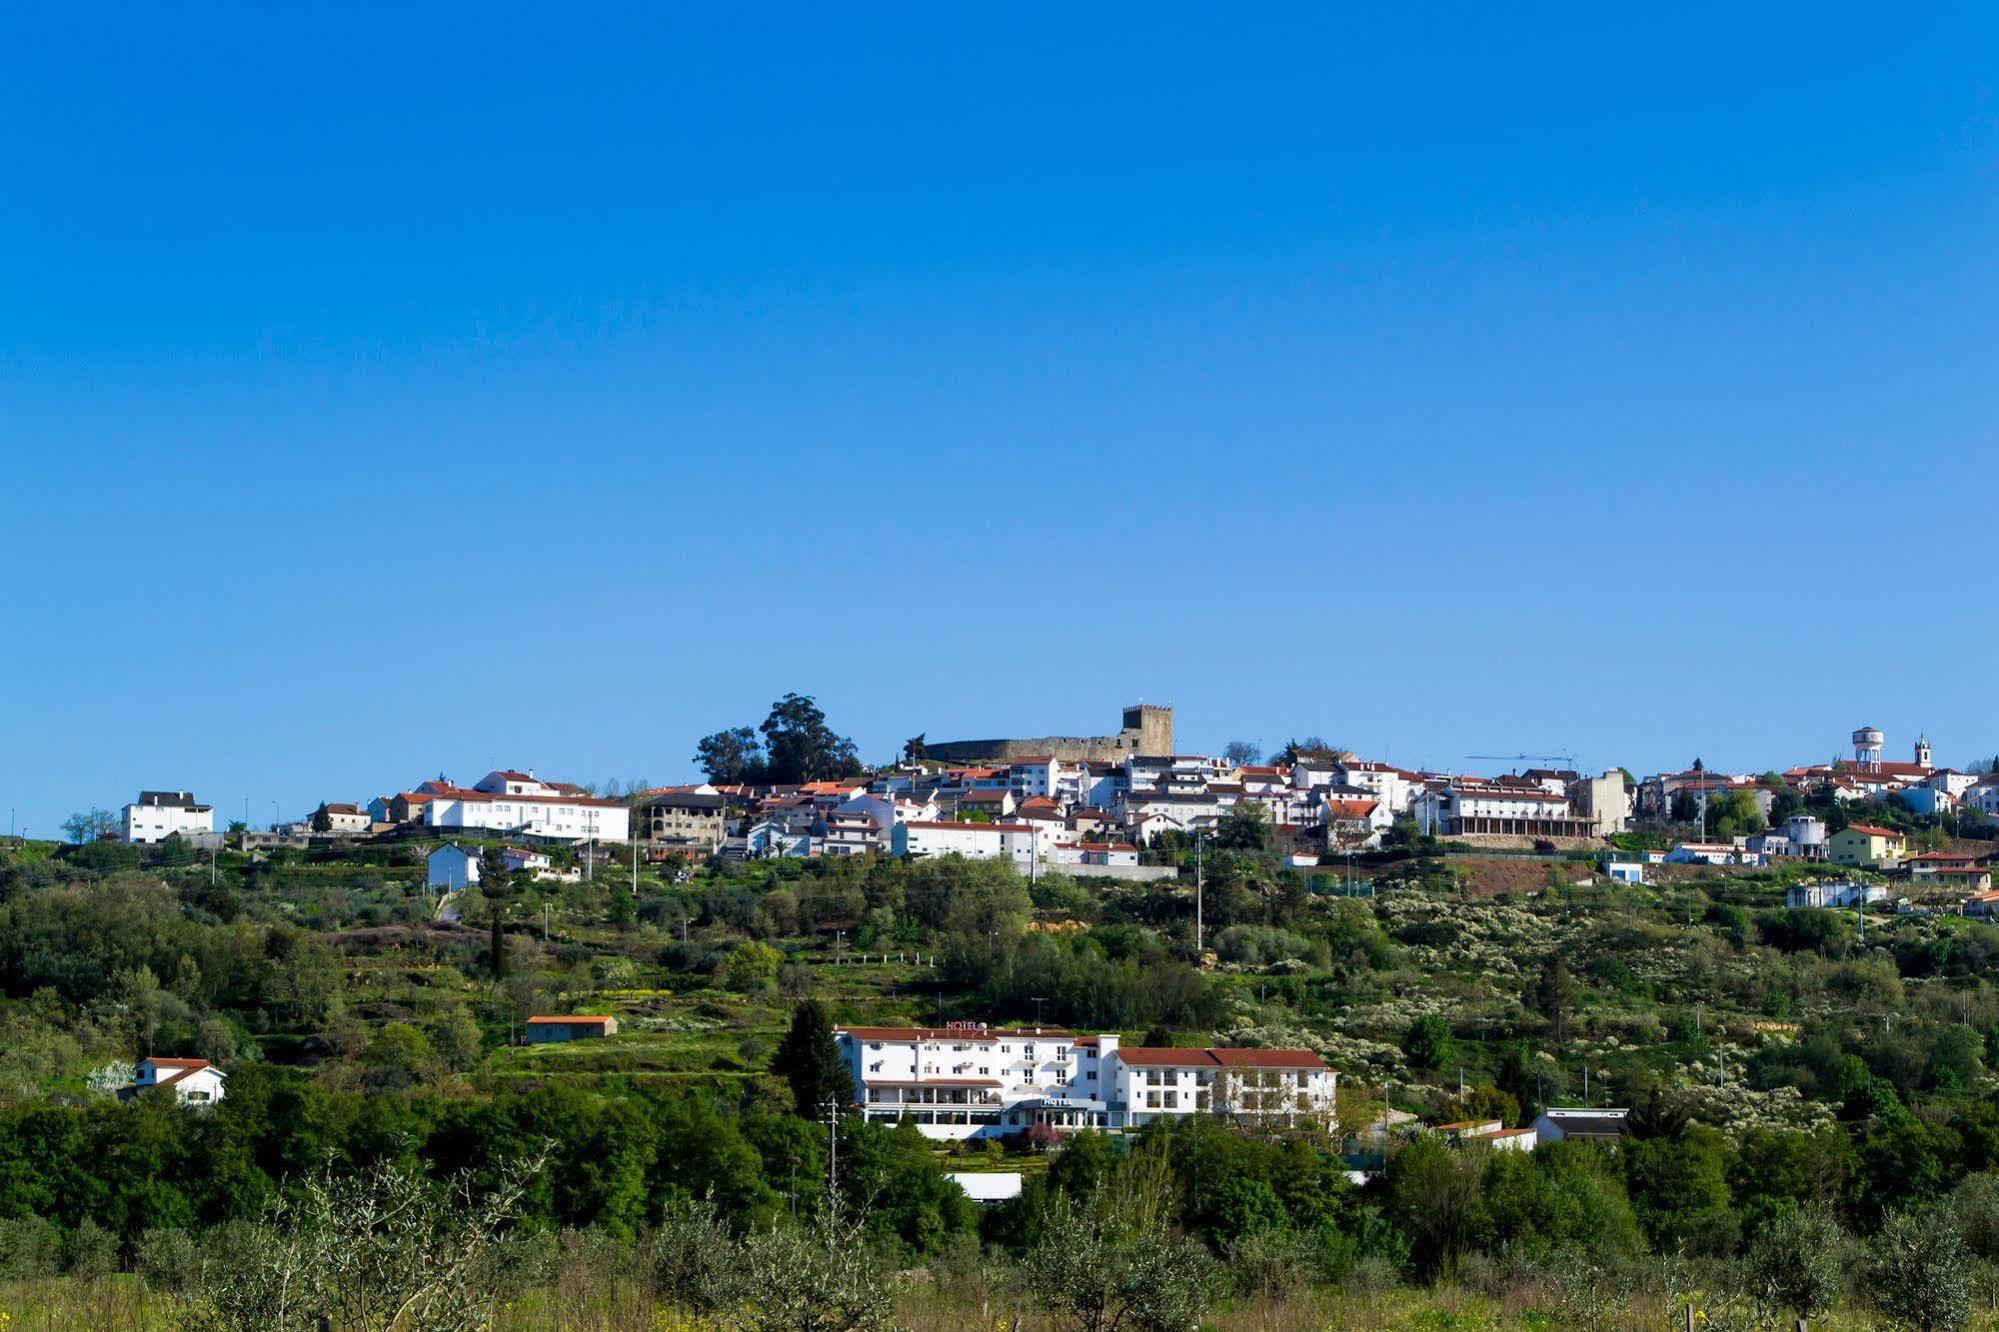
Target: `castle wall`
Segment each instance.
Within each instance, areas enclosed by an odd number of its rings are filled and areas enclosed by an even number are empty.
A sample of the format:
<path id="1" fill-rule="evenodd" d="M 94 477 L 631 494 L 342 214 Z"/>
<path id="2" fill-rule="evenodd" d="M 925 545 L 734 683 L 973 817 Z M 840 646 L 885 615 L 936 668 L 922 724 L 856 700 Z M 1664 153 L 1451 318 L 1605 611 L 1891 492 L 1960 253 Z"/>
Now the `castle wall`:
<path id="1" fill-rule="evenodd" d="M 1138 705 L 1123 710 L 1123 727 L 1117 735 L 1092 737 L 1056 736 L 947 741 L 925 744 L 926 758 L 951 763 L 981 763 L 1004 764 L 1045 755 L 1068 763 L 1089 762 L 1121 763 L 1128 757 L 1173 754 L 1173 715 L 1170 706 Z"/>

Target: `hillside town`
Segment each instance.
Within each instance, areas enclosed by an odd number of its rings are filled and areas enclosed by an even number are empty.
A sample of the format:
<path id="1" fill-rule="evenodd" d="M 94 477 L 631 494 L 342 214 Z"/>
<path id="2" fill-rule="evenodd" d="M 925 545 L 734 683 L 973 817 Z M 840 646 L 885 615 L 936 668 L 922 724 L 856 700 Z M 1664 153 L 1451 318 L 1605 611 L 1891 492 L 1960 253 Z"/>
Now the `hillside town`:
<path id="1" fill-rule="evenodd" d="M 1752 773 L 1715 772 L 1696 760 L 1688 769 L 1636 777 L 1623 768 L 1585 774 L 1570 766 L 1522 766 L 1494 775 L 1411 769 L 1311 742 L 1272 755 L 1175 753 L 1171 708 L 1136 705 L 1113 736 L 925 743 L 918 737 L 893 764 L 798 782 L 700 781 L 612 795 L 524 770 L 497 769 L 464 786 L 442 777 L 362 800 L 327 800 L 302 819 L 232 834 L 245 848 L 418 838 L 446 842 L 433 857 L 432 886 L 449 891 L 477 881 L 478 861 L 456 842 L 502 838 L 509 867 L 554 875 L 543 847 L 582 847 L 589 859 L 626 846 L 650 863 L 885 855 L 1009 861 L 1030 877 L 1043 870 L 1140 881 L 1178 874 L 1151 852 L 1219 838 L 1234 825 L 1253 828 L 1289 869 L 1314 870 L 1401 838 L 1429 838 L 1486 851 L 1596 856 L 1607 879 L 1638 884 L 1652 865 L 1747 866 L 1810 862 L 1892 876 L 1923 902 L 1988 915 L 1997 903 L 1987 856 L 1919 845 L 1923 828 L 1982 829 L 1999 817 L 1999 771 L 1938 766 L 1927 736 L 1916 738 L 1909 761 L 1884 759 L 1886 735 L 1869 726 L 1851 732 L 1851 756 Z M 179 837 L 202 849 L 223 845 L 213 810 L 186 791 L 146 791 L 123 809 L 116 835 L 133 844 Z M 1849 816 L 1867 809 L 1888 810 L 1893 827 Z"/>

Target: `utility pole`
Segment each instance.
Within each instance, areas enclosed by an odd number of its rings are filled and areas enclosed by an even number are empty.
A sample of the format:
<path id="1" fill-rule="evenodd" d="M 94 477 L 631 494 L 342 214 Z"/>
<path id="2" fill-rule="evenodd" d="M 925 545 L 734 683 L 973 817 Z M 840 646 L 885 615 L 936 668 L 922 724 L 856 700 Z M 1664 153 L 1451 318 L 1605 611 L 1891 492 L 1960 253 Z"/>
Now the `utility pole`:
<path id="1" fill-rule="evenodd" d="M 1042 1005 L 1048 1000 L 1043 996 L 1033 996 L 1031 1000 L 1035 1005 L 1036 1009 L 1036 1027 L 1038 1032 L 1042 1024 Z"/>
<path id="2" fill-rule="evenodd" d="M 1196 831 L 1196 962 L 1198 966 L 1204 946 L 1203 875 L 1203 845 L 1201 834 Z"/>
<path id="3" fill-rule="evenodd" d="M 837 1154 L 838 1102 L 829 1097 L 825 1104 L 829 1134 L 828 1209 L 829 1223 L 829 1241 L 837 1235 L 839 1200 L 838 1191 Z"/>

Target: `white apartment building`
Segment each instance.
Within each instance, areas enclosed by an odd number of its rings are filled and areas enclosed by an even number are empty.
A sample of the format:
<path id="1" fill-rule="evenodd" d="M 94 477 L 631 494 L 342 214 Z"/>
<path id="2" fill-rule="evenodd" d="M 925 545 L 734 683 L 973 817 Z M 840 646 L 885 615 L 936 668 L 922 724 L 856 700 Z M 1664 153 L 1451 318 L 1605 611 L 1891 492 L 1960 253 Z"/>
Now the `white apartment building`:
<path id="1" fill-rule="evenodd" d="M 1335 768 L 1339 785 L 1363 789 L 1372 797 L 1380 801 L 1391 825 L 1395 816 L 1409 811 L 1422 784 L 1410 774 L 1389 764 L 1355 759 L 1338 761 Z"/>
<path id="2" fill-rule="evenodd" d="M 159 842 L 175 834 L 188 835 L 213 832 L 213 812 L 211 807 L 196 803 L 190 793 L 185 791 L 141 791 L 137 801 L 124 807 L 122 818 L 122 837 L 126 842 L 141 843 Z"/>
<path id="3" fill-rule="evenodd" d="M 841 1053 L 855 1081 L 857 1105 L 864 1117 L 892 1121 L 908 1116 L 926 1137 L 943 1140 L 1006 1136 L 1041 1123 L 1059 1128 L 1129 1129 L 1164 1115 L 1214 1114 L 1260 1123 L 1331 1123 L 1337 1076 L 1314 1053 L 1298 1050 L 1123 1048 L 1116 1034 L 1080 1035 L 1059 1028 L 997 1029 L 974 1023 L 953 1023 L 941 1028 L 852 1027 L 835 1032 Z"/>
<path id="4" fill-rule="evenodd" d="M 1443 836 L 1483 835 L 1546 836 L 1594 836 L 1590 820 L 1572 816 L 1567 798 L 1535 786 L 1466 782 L 1454 783 L 1438 790 L 1427 790 L 1416 797 L 1413 808 L 1417 824 L 1424 833 Z"/>
<path id="5" fill-rule="evenodd" d="M 1021 799 L 1053 795 L 1059 786 L 1061 764 L 1051 756 L 1035 756 L 1015 760 L 1010 763 L 1008 773 L 1010 789 Z"/>
<path id="6" fill-rule="evenodd" d="M 423 826 L 446 834 L 468 832 L 569 841 L 623 842 L 630 837 L 630 812 L 625 800 L 594 797 L 571 784 L 541 782 L 530 773 L 499 769 L 469 788 L 447 787 L 433 791 L 422 806 Z"/>
<path id="7" fill-rule="evenodd" d="M 926 820 L 900 822 L 895 825 L 891 841 L 893 855 L 909 857 L 937 856 L 955 854 L 974 859 L 1011 858 L 1022 870 L 1032 869 L 1040 854 L 1039 842 L 1046 835 L 1032 825 L 1011 823 L 962 823 Z"/>

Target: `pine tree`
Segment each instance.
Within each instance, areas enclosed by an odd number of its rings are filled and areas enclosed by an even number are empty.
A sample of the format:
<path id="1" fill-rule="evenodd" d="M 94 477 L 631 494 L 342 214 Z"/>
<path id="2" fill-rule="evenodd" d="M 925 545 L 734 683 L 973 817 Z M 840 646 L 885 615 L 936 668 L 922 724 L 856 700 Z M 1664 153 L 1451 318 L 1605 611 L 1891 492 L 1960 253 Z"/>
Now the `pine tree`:
<path id="1" fill-rule="evenodd" d="M 785 1078 L 792 1090 L 797 1113 L 804 1118 L 818 1118 L 828 1100 L 844 1108 L 852 1105 L 856 1096 L 853 1079 L 837 1047 L 831 1024 L 821 1003 L 808 998 L 795 1007 L 791 1026 L 772 1059 L 772 1072 Z"/>

